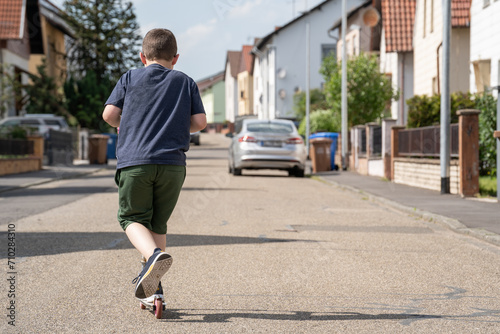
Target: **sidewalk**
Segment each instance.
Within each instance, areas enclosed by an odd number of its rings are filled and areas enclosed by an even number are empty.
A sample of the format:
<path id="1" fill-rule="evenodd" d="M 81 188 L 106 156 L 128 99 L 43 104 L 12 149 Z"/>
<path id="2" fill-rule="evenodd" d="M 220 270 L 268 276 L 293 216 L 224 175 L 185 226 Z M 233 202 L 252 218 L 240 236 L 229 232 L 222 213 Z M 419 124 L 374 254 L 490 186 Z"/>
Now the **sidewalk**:
<path id="1" fill-rule="evenodd" d="M 110 160 L 108 165 L 89 165 L 87 161 L 75 161 L 74 165 L 43 166 L 42 170 L 34 172 L 29 172 L 25 173 L 0 176 L 0 193 L 21 188 L 25 188 L 50 182 L 57 180 L 75 178 L 91 174 L 103 169 L 110 168 L 115 168 L 116 160 Z"/>
<path id="2" fill-rule="evenodd" d="M 339 187 L 364 194 L 371 200 L 423 218 L 443 224 L 460 233 L 468 234 L 486 240 L 500 246 L 500 203 L 475 199 L 465 199 L 458 195 L 443 195 L 439 192 L 426 189 L 397 184 L 371 176 L 364 176 L 354 172 L 339 171 L 313 174 L 320 179 L 333 184 Z"/>

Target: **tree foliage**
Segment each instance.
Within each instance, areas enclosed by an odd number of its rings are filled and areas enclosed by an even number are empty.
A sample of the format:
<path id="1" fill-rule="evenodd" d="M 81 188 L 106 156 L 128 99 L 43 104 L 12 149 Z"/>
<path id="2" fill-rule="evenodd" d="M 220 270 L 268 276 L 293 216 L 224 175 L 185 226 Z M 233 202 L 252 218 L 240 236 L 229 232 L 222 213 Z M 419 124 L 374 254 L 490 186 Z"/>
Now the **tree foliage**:
<path id="1" fill-rule="evenodd" d="M 102 111 L 104 107 L 104 103 L 111 92 L 112 88 L 112 84 L 109 80 L 101 79 L 101 82 L 98 82 L 97 75 L 91 71 L 87 71 L 84 77 L 80 79 L 75 79 L 71 77 L 64 85 L 64 89 L 69 112 L 76 118 L 82 127 L 97 130 L 101 132 L 108 132 L 109 126 L 102 120 Z"/>
<path id="2" fill-rule="evenodd" d="M 340 115 L 336 115 L 333 111 L 329 109 L 323 110 L 316 110 L 310 114 L 310 133 L 312 134 L 318 132 L 340 132 L 341 128 L 341 120 Z M 306 135 L 306 121 L 307 120 L 303 119 L 298 129 L 300 134 L 304 136 Z"/>
<path id="3" fill-rule="evenodd" d="M 351 58 L 347 61 L 347 89 L 348 111 L 348 126 L 351 127 L 355 125 L 364 124 L 375 121 L 383 117 L 389 102 L 393 99 L 398 99 L 398 93 L 393 89 L 389 78 L 379 71 L 377 57 L 366 54 L 360 54 L 359 56 Z M 333 55 L 326 58 L 323 62 L 320 72 L 323 76 L 325 80 L 325 92 L 327 101 L 334 114 L 340 117 L 341 111 L 341 83 L 342 77 L 341 62 L 338 62 Z"/>
<path id="4" fill-rule="evenodd" d="M 328 105 L 326 99 L 324 91 L 316 88 L 310 90 L 310 111 L 323 110 L 328 109 Z M 305 117 L 306 113 L 306 92 L 299 92 L 294 95 L 294 110 L 299 121 Z"/>
<path id="5" fill-rule="evenodd" d="M 68 116 L 67 112 L 64 106 L 64 97 L 59 88 L 60 88 L 57 84 L 55 79 L 47 74 L 46 69 L 47 68 L 45 59 L 43 59 L 42 64 L 37 67 L 37 75 L 29 74 L 30 83 L 24 87 L 26 94 L 26 113 L 39 113 L 54 114 L 62 116 Z"/>
<path id="6" fill-rule="evenodd" d="M 75 38 L 70 40 L 68 49 L 69 79 L 65 86 L 66 103 L 68 111 L 75 116 L 81 126 L 101 131 L 107 131 L 108 127 L 102 120 L 101 114 L 105 102 L 111 91 L 113 83 L 117 81 L 124 72 L 141 64 L 138 56 L 141 38 L 138 32 L 139 28 L 132 3 L 128 1 L 116 0 L 65 0 L 64 7 L 66 12 L 65 17 L 73 32 Z"/>
<path id="7" fill-rule="evenodd" d="M 68 59 L 70 66 L 70 71 L 73 77 L 77 74 L 82 74 L 82 78 L 89 71 L 93 71 L 98 82 L 109 79 L 115 82 L 127 70 L 134 66 L 140 64 L 138 57 L 141 37 L 138 32 L 139 28 L 132 3 L 119 0 L 66 0 L 64 4 L 65 12 L 65 18 L 73 31 L 75 38 L 69 41 Z"/>

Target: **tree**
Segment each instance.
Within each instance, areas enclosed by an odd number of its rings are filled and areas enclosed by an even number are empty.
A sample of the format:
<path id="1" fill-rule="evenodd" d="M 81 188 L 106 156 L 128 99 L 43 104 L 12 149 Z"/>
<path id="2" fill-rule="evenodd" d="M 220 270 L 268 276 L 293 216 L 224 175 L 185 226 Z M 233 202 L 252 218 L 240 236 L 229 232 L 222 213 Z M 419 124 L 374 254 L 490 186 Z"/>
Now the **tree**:
<path id="1" fill-rule="evenodd" d="M 347 79 L 348 123 L 349 127 L 374 121 L 384 116 L 384 112 L 391 99 L 398 99 L 398 94 L 392 87 L 390 80 L 384 74 L 379 72 L 379 65 L 376 57 L 365 54 L 360 55 L 349 59 L 347 63 Z M 341 112 L 341 80 L 342 76 L 341 63 L 336 61 L 334 54 L 324 59 L 320 72 L 323 76 L 325 80 L 325 87 L 326 99 L 335 116 L 340 118 Z"/>
<path id="2" fill-rule="evenodd" d="M 72 77 L 64 84 L 64 89 L 69 112 L 76 118 L 82 127 L 97 130 L 101 132 L 108 132 L 109 126 L 103 120 L 101 115 L 104 103 L 111 92 L 112 86 L 109 80 L 101 79 L 101 82 L 98 82 L 97 75 L 92 71 L 87 71 L 82 79 L 75 79 Z"/>
<path id="3" fill-rule="evenodd" d="M 75 38 L 69 41 L 68 56 L 70 67 L 71 76 L 80 79 L 89 71 L 94 72 L 98 83 L 108 80 L 117 81 L 124 72 L 140 63 L 138 56 L 141 38 L 138 32 L 139 27 L 134 12 L 134 8 L 131 2 L 124 3 L 120 0 L 66 0 L 64 4 L 65 12 L 65 18 L 72 30 Z"/>
<path id="4" fill-rule="evenodd" d="M 310 110 L 313 111 L 319 110 L 323 110 L 328 108 L 328 104 L 327 104 L 325 95 L 322 89 L 310 89 Z M 296 112 L 297 118 L 300 121 L 305 117 L 306 113 L 306 92 L 299 92 L 294 95 L 294 111 Z"/>
<path id="5" fill-rule="evenodd" d="M 68 116 L 68 115 L 63 102 L 64 98 L 60 91 L 55 79 L 47 74 L 46 69 L 46 60 L 43 59 L 42 64 L 37 67 L 37 74 L 28 74 L 31 82 L 24 87 L 26 94 L 25 98 L 26 100 L 26 113 L 41 113 L 54 114 L 64 116 Z"/>

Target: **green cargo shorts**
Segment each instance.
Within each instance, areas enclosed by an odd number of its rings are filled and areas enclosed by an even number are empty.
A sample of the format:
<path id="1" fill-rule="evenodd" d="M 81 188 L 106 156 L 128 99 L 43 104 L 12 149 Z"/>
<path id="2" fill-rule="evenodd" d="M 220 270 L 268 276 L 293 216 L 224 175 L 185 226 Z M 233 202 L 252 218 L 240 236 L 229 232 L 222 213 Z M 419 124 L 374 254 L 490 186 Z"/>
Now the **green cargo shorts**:
<path id="1" fill-rule="evenodd" d="M 139 165 L 124 168 L 117 170 L 115 176 L 115 181 L 118 187 L 119 200 L 118 220 L 124 231 L 131 223 L 140 223 L 152 231 L 158 234 L 166 234 L 167 228 L 167 223 L 176 205 L 186 174 L 186 167 L 173 165 Z"/>

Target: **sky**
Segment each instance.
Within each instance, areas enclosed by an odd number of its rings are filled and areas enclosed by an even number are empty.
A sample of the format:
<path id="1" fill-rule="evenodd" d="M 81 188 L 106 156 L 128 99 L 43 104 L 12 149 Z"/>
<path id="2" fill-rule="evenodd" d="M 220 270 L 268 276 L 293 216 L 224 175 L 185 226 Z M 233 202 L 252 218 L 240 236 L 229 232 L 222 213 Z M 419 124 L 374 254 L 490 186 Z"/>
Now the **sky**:
<path id="1" fill-rule="evenodd" d="M 198 80 L 209 77 L 224 70 L 227 51 L 232 50 L 240 51 L 243 44 L 253 44 L 255 38 L 261 38 L 272 32 L 276 26 L 281 26 L 290 21 L 304 11 L 310 9 L 324 0 L 132 0 L 142 36 L 152 28 L 166 28 L 172 31 L 176 36 L 180 57 L 175 69 L 182 71 L 194 79 Z M 64 0 L 50 0 L 62 9 Z"/>

